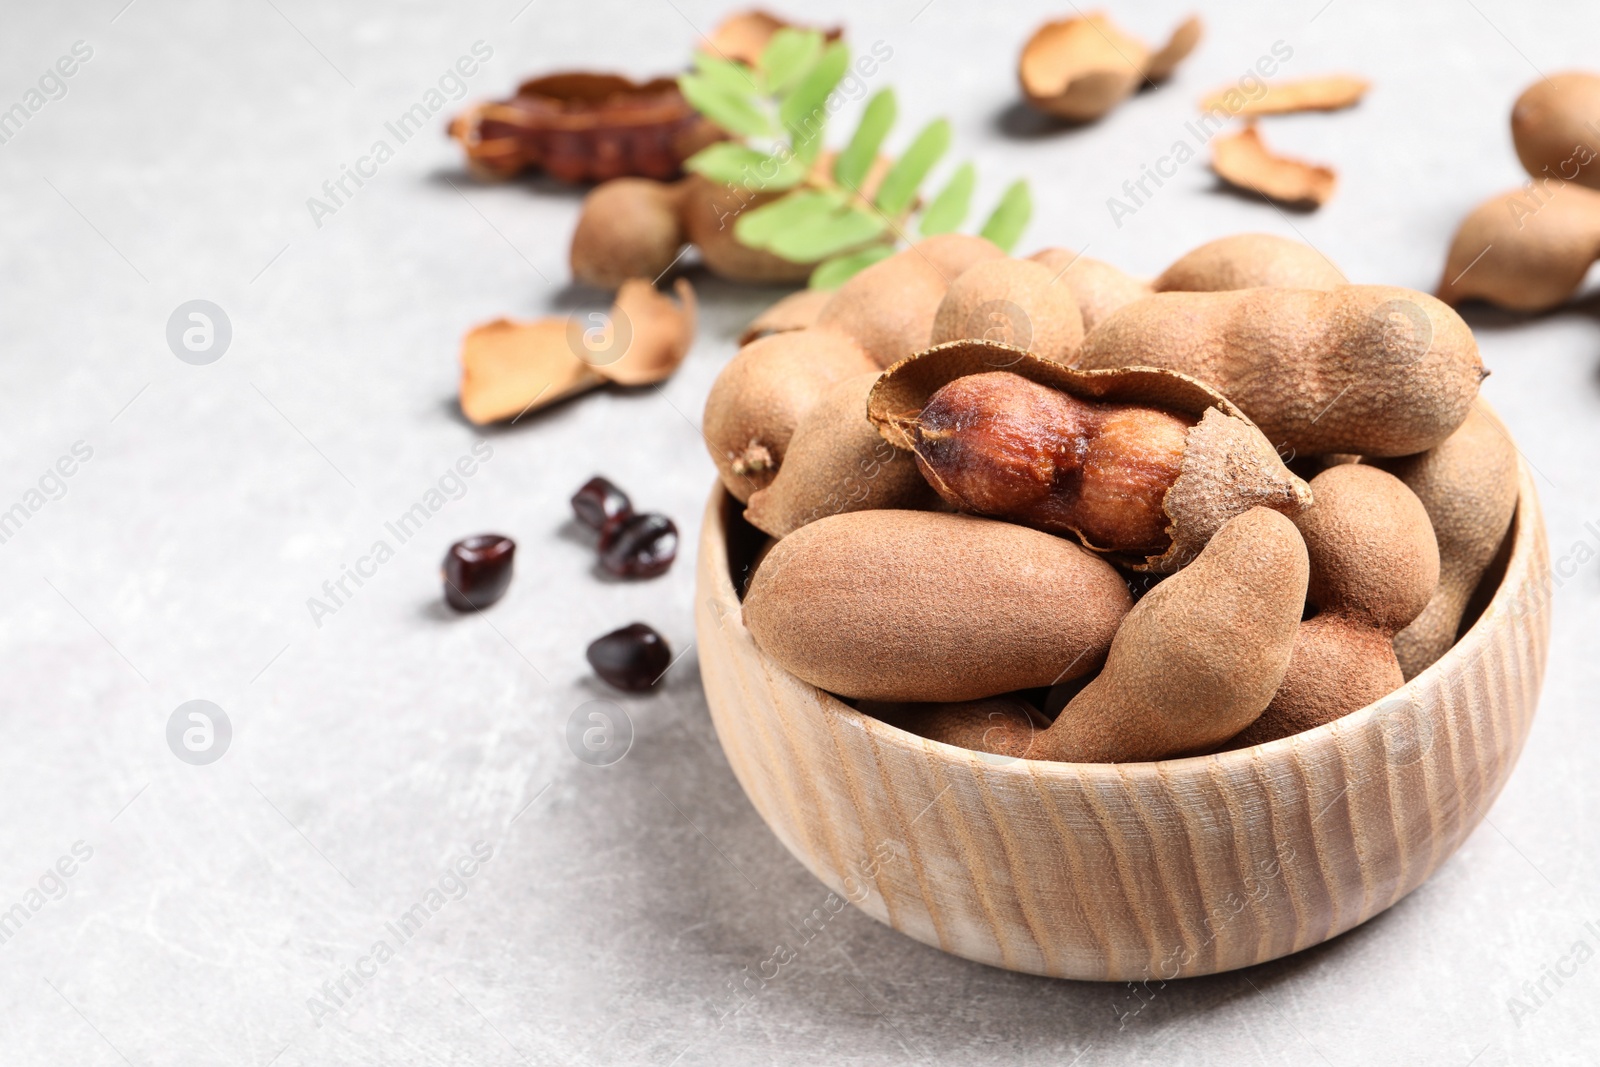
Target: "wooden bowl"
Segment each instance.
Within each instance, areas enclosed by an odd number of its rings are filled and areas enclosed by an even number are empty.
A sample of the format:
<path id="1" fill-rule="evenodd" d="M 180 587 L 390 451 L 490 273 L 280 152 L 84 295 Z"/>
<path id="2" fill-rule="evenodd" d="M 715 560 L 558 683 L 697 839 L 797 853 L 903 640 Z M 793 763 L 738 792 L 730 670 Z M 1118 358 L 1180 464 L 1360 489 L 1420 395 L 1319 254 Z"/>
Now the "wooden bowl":
<path id="1" fill-rule="evenodd" d="M 729 562 L 746 567 L 759 539 L 719 485 L 708 505 L 697 564 L 697 630 L 703 686 L 722 747 L 749 799 L 785 846 L 831 890 L 897 930 L 959 956 L 1012 970 L 1077 979 L 1143 981 L 1215 973 L 1267 961 L 1325 941 L 1378 914 L 1425 881 L 1477 825 L 1507 780 L 1530 727 L 1543 677 L 1549 630 L 1549 553 L 1535 489 L 1523 468 L 1518 509 L 1504 551 L 1480 593 L 1493 590 L 1475 623 L 1446 656 L 1387 699 L 1309 732 L 1249 749 L 1153 763 L 1071 764 L 994 757 L 927 740 L 868 716 L 790 675 L 757 647 L 743 625 Z"/>

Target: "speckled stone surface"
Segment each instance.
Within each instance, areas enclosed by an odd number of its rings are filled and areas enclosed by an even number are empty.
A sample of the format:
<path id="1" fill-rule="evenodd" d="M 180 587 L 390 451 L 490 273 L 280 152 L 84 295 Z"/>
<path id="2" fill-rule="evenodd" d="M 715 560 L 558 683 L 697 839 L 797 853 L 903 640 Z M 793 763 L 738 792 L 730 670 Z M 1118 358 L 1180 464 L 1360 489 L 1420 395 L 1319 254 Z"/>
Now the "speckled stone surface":
<path id="1" fill-rule="evenodd" d="M 1142 990 L 1016 976 L 939 954 L 850 910 L 829 913 L 826 893 L 765 830 L 720 756 L 696 673 L 690 559 L 649 583 L 604 581 L 565 498 L 596 471 L 678 520 L 690 547 L 713 472 L 696 429 L 705 393 L 744 324 L 782 290 L 741 288 L 693 274 L 703 307 L 700 342 L 663 388 L 587 395 L 480 437 L 455 411 L 458 336 L 477 321 L 603 306 L 602 295 L 569 287 L 565 252 L 579 194 L 544 180 L 485 186 L 466 174 L 442 130 L 459 84 L 440 77 L 470 56 L 463 99 L 505 94 L 521 76 L 561 67 L 671 72 L 726 9 L 696 0 L 319 5 L 300 0 L 10 3 L 0 15 L 0 107 L 40 105 L 0 146 L 0 514 L 23 506 L 0 548 L 0 1020 L 0 1063 L 109 1065 L 920 1064 L 1587 1064 L 1600 1053 L 1600 859 L 1593 635 L 1600 620 L 1600 334 L 1593 300 L 1531 321 L 1471 313 L 1492 376 L 1484 386 L 1539 476 L 1558 575 L 1554 641 L 1542 710 L 1515 776 L 1484 824 L 1428 884 L 1383 916 L 1323 947 L 1247 971 Z M 1538 75 L 1593 62 L 1600 9 L 1552 2 L 1347 0 L 1211 5 L 1206 40 L 1173 80 L 1084 130 L 1051 130 L 1015 109 L 1014 56 L 1032 26 L 1070 4 L 904 0 L 812 8 L 892 53 L 872 82 L 898 87 L 905 124 L 945 113 L 980 172 L 983 204 L 1019 174 L 1033 178 L 1037 213 L 1023 248 L 1059 243 L 1148 275 L 1208 238 L 1254 229 L 1307 239 L 1359 281 L 1433 288 L 1454 223 L 1479 200 L 1524 180 L 1508 140 L 1509 103 Z M 1115 222 L 1106 202 L 1186 141 L 1198 96 L 1237 77 L 1281 41 L 1286 77 L 1350 69 L 1376 84 L 1356 111 L 1267 120 L 1269 144 L 1340 168 L 1341 190 L 1318 214 L 1292 214 L 1218 188 L 1201 154 Z M 490 529 L 520 542 L 512 591 L 481 617 L 441 609 L 437 563 L 452 539 Z M 582 657 L 588 639 L 636 619 L 654 624 L 682 655 L 653 695 L 626 697 L 593 680 Z M 168 348 L 168 318 L 196 298 L 221 307 L 232 329 L 221 359 L 192 366 Z M 220 706 L 232 733 L 221 759 L 194 766 L 168 748 L 168 720 L 191 699 Z M 576 758 L 593 700 L 633 737 L 625 758 L 604 767 Z M 1159 39 L 1190 9 L 1167 1 L 1118 10 L 1131 31 Z M 433 90 L 447 98 L 418 133 L 388 129 Z M 332 204 L 322 190 L 349 167 L 371 175 Z M 420 502 L 426 515 L 401 538 L 387 527 Z M 801 922 L 820 908 L 829 919 L 801 948 Z"/>

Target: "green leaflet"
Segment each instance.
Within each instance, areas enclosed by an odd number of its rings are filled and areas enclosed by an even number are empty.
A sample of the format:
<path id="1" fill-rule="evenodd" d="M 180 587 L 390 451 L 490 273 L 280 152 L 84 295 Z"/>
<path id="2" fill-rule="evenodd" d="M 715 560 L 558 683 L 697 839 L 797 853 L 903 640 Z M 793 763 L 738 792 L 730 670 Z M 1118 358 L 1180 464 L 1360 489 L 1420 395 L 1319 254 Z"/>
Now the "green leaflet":
<path id="1" fill-rule="evenodd" d="M 837 194 L 804 190 L 800 190 L 777 200 L 741 214 L 735 225 L 735 237 L 746 246 L 761 249 L 769 248 L 773 240 L 786 231 L 806 228 L 819 223 L 840 208 L 842 200 Z"/>
<path id="2" fill-rule="evenodd" d="M 887 231 L 887 224 L 882 217 L 861 207 L 849 206 L 808 221 L 806 225 L 783 230 L 775 234 L 768 242 L 768 249 L 783 258 L 800 263 L 814 262 L 857 247 L 882 236 Z"/>
<path id="3" fill-rule="evenodd" d="M 1031 218 L 1032 205 L 1030 188 L 1025 180 L 1018 180 L 1008 188 L 980 231 L 980 235 L 988 239 L 1008 253 L 1015 245 Z"/>
<path id="4" fill-rule="evenodd" d="M 907 150 L 890 169 L 878 191 L 877 206 L 890 216 L 898 216 L 909 207 L 921 183 L 949 146 L 952 128 L 947 120 L 940 119 L 931 123 L 920 132 Z"/>
<path id="5" fill-rule="evenodd" d="M 769 118 L 750 97 L 737 95 L 703 74 L 687 74 L 678 78 L 678 85 L 685 98 L 696 110 L 731 133 L 747 137 L 771 137 L 773 132 Z"/>
<path id="6" fill-rule="evenodd" d="M 694 63 L 699 75 L 725 93 L 748 100 L 757 108 L 756 98 L 766 93 L 761 72 L 752 70 L 741 63 L 719 58 L 707 52 L 702 51 L 695 54 Z"/>
<path id="7" fill-rule="evenodd" d="M 962 164 L 925 210 L 920 221 L 920 233 L 925 236 L 952 232 L 959 228 L 969 212 L 972 193 L 976 183 L 976 170 L 972 163 L 968 162 Z"/>
<path id="8" fill-rule="evenodd" d="M 834 177 L 839 184 L 852 191 L 859 190 L 877 156 L 883 142 L 897 118 L 897 100 L 892 88 L 884 88 L 871 98 L 849 143 L 835 160 Z"/>
<path id="9" fill-rule="evenodd" d="M 876 245 L 862 250 L 831 258 L 820 264 L 810 275 L 808 286 L 814 289 L 834 289 L 862 270 L 894 254 L 894 249 L 888 245 Z"/>
<path id="10" fill-rule="evenodd" d="M 729 142 L 717 142 L 697 153 L 684 163 L 685 169 L 713 181 L 759 191 L 773 191 L 791 188 L 805 178 L 805 167 L 792 156 L 774 155 Z"/>
<path id="11" fill-rule="evenodd" d="M 781 94 L 797 83 L 815 66 L 823 51 L 824 37 L 819 31 L 785 27 L 775 33 L 761 54 L 759 66 L 765 80 L 768 92 Z"/>
<path id="12" fill-rule="evenodd" d="M 806 164 L 814 161 L 821 150 L 827 117 L 826 102 L 845 72 L 849 61 L 848 47 L 839 41 L 826 47 L 821 57 L 782 101 L 779 107 L 779 119 L 790 137 L 793 150 Z"/>

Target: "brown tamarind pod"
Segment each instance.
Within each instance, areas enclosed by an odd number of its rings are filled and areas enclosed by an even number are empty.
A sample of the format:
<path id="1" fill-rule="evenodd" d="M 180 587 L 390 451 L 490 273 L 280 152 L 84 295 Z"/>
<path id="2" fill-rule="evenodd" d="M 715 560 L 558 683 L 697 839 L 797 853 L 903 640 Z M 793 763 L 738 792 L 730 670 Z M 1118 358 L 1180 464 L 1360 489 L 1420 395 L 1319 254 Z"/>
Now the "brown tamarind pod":
<path id="1" fill-rule="evenodd" d="M 1341 464 L 1316 475 L 1311 484 L 1317 503 L 1294 518 L 1306 544 L 1311 569 L 1306 602 L 1314 614 L 1300 624 L 1284 681 L 1263 714 L 1227 746 L 1236 748 L 1275 740 L 1331 722 L 1383 698 L 1405 683 L 1393 644 L 1395 636 L 1421 613 L 1439 585 L 1440 557 L 1427 511 L 1414 493 L 1396 477 L 1366 464 Z"/>

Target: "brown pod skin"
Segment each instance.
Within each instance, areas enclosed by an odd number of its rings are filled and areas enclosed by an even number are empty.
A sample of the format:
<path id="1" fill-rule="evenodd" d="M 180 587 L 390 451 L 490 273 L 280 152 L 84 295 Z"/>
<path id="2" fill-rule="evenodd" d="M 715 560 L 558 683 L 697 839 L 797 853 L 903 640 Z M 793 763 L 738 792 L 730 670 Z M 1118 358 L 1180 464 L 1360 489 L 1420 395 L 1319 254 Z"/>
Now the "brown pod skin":
<path id="1" fill-rule="evenodd" d="M 931 262 L 913 249 L 907 249 L 860 271 L 841 286 L 818 315 L 816 328 L 835 330 L 855 339 L 873 358 L 880 368 L 886 368 L 929 346 L 934 316 L 949 284 Z"/>
<path id="2" fill-rule="evenodd" d="M 1097 120 L 1144 85 L 1163 82 L 1198 43 L 1202 31 L 1199 19 L 1193 16 L 1180 25 L 1162 48 L 1154 52 L 1144 43 L 1116 27 L 1102 11 L 1043 24 L 1025 44 L 1018 61 L 1018 80 L 1024 96 L 1034 107 L 1074 123 Z"/>
<path id="3" fill-rule="evenodd" d="M 771 334 L 803 329 L 813 325 L 822 308 L 833 294 L 827 290 L 804 289 L 783 297 L 752 320 L 740 337 L 739 345 L 746 345 L 759 338 Z"/>
<path id="4" fill-rule="evenodd" d="M 832 514 L 880 508 L 921 510 L 937 506 L 938 497 L 919 472 L 912 457 L 888 444 L 867 417 L 867 399 L 880 374 L 874 370 L 835 382 L 803 416 L 788 443 L 777 475 L 768 486 L 751 495 L 744 517 L 761 531 L 779 539 L 808 523 Z"/>
<path id="5" fill-rule="evenodd" d="M 932 740 L 976 751 L 1014 758 L 1025 756 L 1034 739 L 1049 727 L 1049 721 L 1023 699 L 1009 695 L 974 701 L 933 704 L 893 705 L 891 722 L 901 728 Z"/>
<path id="6" fill-rule="evenodd" d="M 964 511 L 999 517 L 1051 532 L 1078 534 L 1089 546 L 1119 552 L 1160 555 L 1170 544 L 1162 502 L 1181 472 L 1187 433 L 1198 420 L 1147 407 L 1086 401 L 1002 370 L 962 377 L 937 390 L 917 419 L 914 432 L 916 465 L 943 499 Z"/>
<path id="7" fill-rule="evenodd" d="M 984 339 L 1010 344 L 1058 362 L 1070 363 L 1084 336 L 1081 314 L 1069 284 L 1055 277 L 1043 264 L 1006 258 L 976 264 L 960 275 L 952 284 L 936 310 L 930 342 L 935 345 L 957 340 Z"/>
<path id="8" fill-rule="evenodd" d="M 1178 371 L 1208 383 L 1244 411 L 1283 454 L 1350 453 L 1382 457 L 1414 454 L 1439 444 L 1464 421 L 1485 371 L 1471 330 L 1452 309 L 1427 294 L 1396 287 L 1351 285 L 1328 291 L 1259 288 L 1208 293 L 1162 292 L 1118 311 L 1091 332 L 1080 349 L 1077 366 L 1096 369 L 1144 364 Z"/>
<path id="9" fill-rule="evenodd" d="M 1559 306 L 1576 292 L 1593 262 L 1600 257 L 1600 193 L 1578 185 L 1550 183 L 1537 192 L 1519 188 L 1493 197 L 1472 211 L 1461 223 L 1452 240 L 1438 291 L 1440 299 L 1453 306 L 1474 298 L 1514 311 L 1537 312 Z"/>
<path id="10" fill-rule="evenodd" d="M 1287 669 L 1304 601 L 1308 572 L 1306 548 L 1290 519 L 1261 507 L 1230 519 L 1191 564 L 1144 595 L 1122 623 L 1101 673 L 1065 706 L 1049 729 L 1035 738 L 1027 758 L 1073 762 L 1120 762 L 1158 760 L 1207 751 L 1248 725 L 1268 706 Z"/>
<path id="11" fill-rule="evenodd" d="M 1307 602 L 1316 614 L 1301 624 L 1284 683 L 1262 715 L 1227 746 L 1233 748 L 1263 743 L 1323 725 L 1379 700 L 1405 683 L 1393 646 L 1394 636 L 1420 614 L 1437 588 L 1441 566 L 1433 531 L 1422 502 L 1399 480 L 1374 466 L 1345 463 L 1324 472 L 1311 481 L 1315 504 L 1294 519 L 1306 543 L 1311 565 Z"/>
<path id="12" fill-rule="evenodd" d="M 734 235 L 734 225 L 741 214 L 779 198 L 780 193 L 758 193 L 711 181 L 698 174 L 684 179 L 682 222 L 688 240 L 698 247 L 702 261 L 708 269 L 719 276 L 736 281 L 780 283 L 800 283 L 808 278 L 815 264 L 792 262 L 766 251 L 749 247 L 739 242 Z"/>
<path id="13" fill-rule="evenodd" d="M 928 261 L 949 284 L 972 267 L 982 262 L 1005 259 L 1007 254 L 992 242 L 980 236 L 955 233 L 947 233 L 927 237 L 915 243 L 911 248 Z"/>
<path id="14" fill-rule="evenodd" d="M 1131 602 L 1126 585 L 1113 567 L 1069 541 L 1009 523 L 937 512 L 874 510 L 830 516 L 809 524 L 778 542 L 756 573 L 742 607 L 744 623 L 763 652 L 803 681 L 845 697 L 882 701 L 945 702 L 978 699 L 1088 674 L 1098 666 Z"/>
<path id="15" fill-rule="evenodd" d="M 1517 154 L 1527 172 L 1534 178 L 1576 182 L 1593 189 L 1600 189 L 1600 122 L 1600 75 L 1575 71 L 1557 73 L 1534 83 L 1519 96 L 1511 112 L 1511 130 Z"/>
<path id="16" fill-rule="evenodd" d="M 671 266 L 687 238 L 679 217 L 684 183 L 669 184 L 642 178 L 618 178 L 600 185 L 585 196 L 570 247 L 569 257 L 573 278 L 585 284 L 613 290 L 630 278 L 656 279 Z"/>
<path id="17" fill-rule="evenodd" d="M 1376 461 L 1376 465 L 1396 476 L 1417 495 L 1432 522 L 1440 558 L 1439 586 L 1420 615 L 1394 637 L 1394 648 L 1405 679 L 1409 681 L 1445 654 L 1455 642 L 1468 603 L 1507 534 L 1518 498 L 1518 456 L 1510 436 L 1481 397 L 1461 427 L 1441 444 L 1421 455 Z"/>
<path id="18" fill-rule="evenodd" d="M 771 483 L 794 432 L 805 412 L 822 397 L 828 386 L 840 379 L 874 369 L 874 363 L 858 345 L 837 333 L 808 329 L 765 336 L 741 349 L 720 372 L 708 395 L 701 430 L 725 488 L 737 499 L 747 503 L 753 493 Z"/>
<path id="19" fill-rule="evenodd" d="M 1266 286 L 1329 290 L 1349 283 L 1343 273 L 1318 251 L 1303 243 L 1274 235 L 1247 233 L 1220 238 L 1197 247 L 1178 259 L 1153 282 L 1153 291 L 1228 291 Z"/>
<path id="20" fill-rule="evenodd" d="M 1150 282 L 1132 276 L 1109 264 L 1059 248 L 1046 248 L 1028 258 L 1044 266 L 1056 277 L 1065 282 L 1074 294 L 1086 334 L 1116 310 L 1152 294 Z"/>

